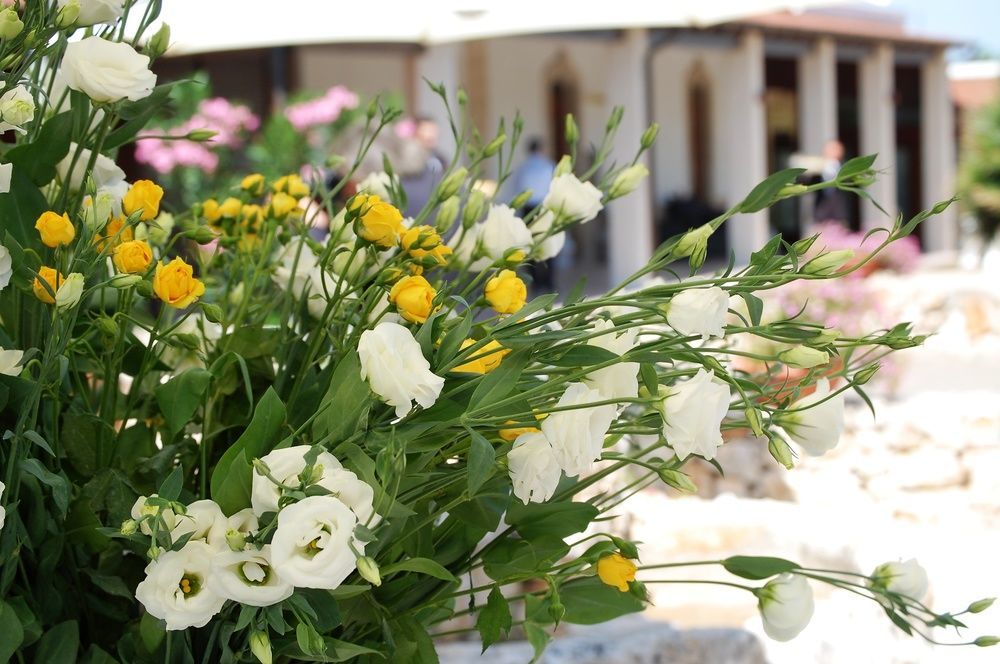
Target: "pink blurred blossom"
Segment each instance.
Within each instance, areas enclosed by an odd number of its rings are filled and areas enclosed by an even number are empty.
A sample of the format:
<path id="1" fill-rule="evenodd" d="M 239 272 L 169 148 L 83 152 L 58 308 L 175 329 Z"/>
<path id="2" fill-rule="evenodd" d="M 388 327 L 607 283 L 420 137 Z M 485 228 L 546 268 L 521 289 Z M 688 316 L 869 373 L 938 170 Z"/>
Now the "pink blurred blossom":
<path id="1" fill-rule="evenodd" d="M 296 130 L 303 131 L 313 127 L 329 124 L 335 122 L 344 110 L 357 107 L 359 100 L 357 95 L 344 86 L 337 85 L 328 89 L 324 95 L 316 99 L 288 106 L 285 110 L 285 115 Z"/>
<path id="2" fill-rule="evenodd" d="M 811 254 L 817 254 L 820 250 L 829 251 L 844 249 L 855 250 L 857 261 L 865 258 L 877 248 L 885 239 L 885 233 L 877 233 L 865 238 L 863 233 L 853 232 L 837 222 L 825 222 L 817 225 L 816 230 L 820 236 L 813 246 Z M 903 273 L 913 271 L 918 265 L 921 253 L 918 240 L 911 235 L 887 245 L 873 261 L 875 269 L 885 269 Z M 860 270 L 851 274 L 858 277 L 864 276 Z"/>
<path id="3" fill-rule="evenodd" d="M 415 138 L 417 131 L 417 121 L 413 118 L 405 118 L 396 123 L 394 127 L 394 131 L 397 137 L 402 139 Z"/>

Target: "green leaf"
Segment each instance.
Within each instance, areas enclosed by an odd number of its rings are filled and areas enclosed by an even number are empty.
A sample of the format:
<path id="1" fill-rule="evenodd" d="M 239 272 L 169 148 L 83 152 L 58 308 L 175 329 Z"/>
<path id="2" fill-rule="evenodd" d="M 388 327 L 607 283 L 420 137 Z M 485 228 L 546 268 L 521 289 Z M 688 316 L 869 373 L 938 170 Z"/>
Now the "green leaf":
<path id="1" fill-rule="evenodd" d="M 523 577 L 528 578 L 542 575 L 569 551 L 568 545 L 557 537 L 540 537 L 533 541 L 510 539 L 501 541 L 490 549 L 484 556 L 484 571 L 492 580 L 501 581 L 514 577 Z"/>
<path id="2" fill-rule="evenodd" d="M 617 588 L 604 584 L 597 576 L 568 582 L 559 588 L 560 598 L 566 609 L 563 622 L 587 625 L 601 623 L 628 614 L 644 610 L 646 604 L 629 592 L 621 592 Z"/>
<path id="3" fill-rule="evenodd" d="M 757 185 L 739 205 L 739 211 L 745 213 L 753 213 L 761 210 L 773 203 L 778 193 L 786 186 L 794 183 L 798 176 L 806 171 L 801 168 L 791 168 L 776 172 Z"/>
<path id="4" fill-rule="evenodd" d="M 533 503 L 524 504 L 514 501 L 508 510 L 505 521 L 515 528 L 522 538 L 529 540 L 549 537 L 562 538 L 585 530 L 588 526 L 599 514 L 599 510 L 592 504 L 579 502 Z"/>
<path id="5" fill-rule="evenodd" d="M 474 318 L 471 311 L 463 315 L 460 321 L 445 335 L 436 351 L 436 366 L 441 367 L 451 361 L 457 354 L 461 347 L 462 342 L 469 336 Z"/>
<path id="6" fill-rule="evenodd" d="M 772 577 L 779 574 L 792 571 L 799 568 L 798 564 L 784 559 L 773 557 L 733 556 L 722 561 L 723 567 L 730 573 L 743 578 L 753 580 L 760 580 Z"/>
<path id="7" fill-rule="evenodd" d="M 216 465 L 211 477 L 211 495 L 227 516 L 249 505 L 253 473 L 252 460 L 263 456 L 272 449 L 285 422 L 286 416 L 286 408 L 274 389 L 269 387 L 256 406 L 252 419 L 243 433 L 226 451 Z"/>
<path id="8" fill-rule="evenodd" d="M 480 410 L 503 399 L 513 391 L 523 371 L 530 361 L 531 354 L 529 349 L 521 349 L 510 354 L 501 361 L 500 366 L 484 376 L 477 386 L 470 400 L 470 410 Z"/>
<path id="9" fill-rule="evenodd" d="M 762 313 L 763 313 L 763 303 L 762 299 L 748 292 L 740 293 L 747 306 L 750 318 L 750 322 L 754 326 L 760 325 Z"/>
<path id="10" fill-rule="evenodd" d="M 557 357 L 545 357 L 542 361 L 553 366 L 573 368 L 591 366 L 612 361 L 618 358 L 617 354 L 600 347 L 584 344 L 585 345 L 572 346 L 564 353 Z"/>
<path id="11" fill-rule="evenodd" d="M 158 488 L 157 495 L 165 500 L 174 501 L 179 498 L 183 485 L 183 468 L 177 465 L 163 481 Z"/>
<path id="12" fill-rule="evenodd" d="M 391 641 L 394 649 L 389 660 L 390 664 L 438 664 L 439 660 L 435 650 L 434 644 L 425 627 L 413 616 L 405 614 L 396 618 L 389 624 Z"/>
<path id="13" fill-rule="evenodd" d="M 138 101 L 132 102 L 126 102 L 119 108 L 119 116 L 126 121 L 118 125 L 115 130 L 109 133 L 104 142 L 104 149 L 109 150 L 133 141 L 140 130 L 144 128 L 154 116 L 161 112 L 163 107 L 167 102 L 172 87 L 185 81 L 175 81 L 170 83 L 160 85 L 154 88 L 150 95 Z"/>
<path id="14" fill-rule="evenodd" d="M 59 623 L 45 632 L 42 636 L 36 650 L 34 662 L 38 664 L 76 664 L 79 645 L 79 630 L 76 620 Z"/>
<path id="15" fill-rule="evenodd" d="M 495 451 L 492 444 L 480 434 L 470 430 L 471 441 L 467 466 L 467 476 L 469 496 L 473 497 L 487 480 L 492 476 L 495 470 Z"/>
<path id="16" fill-rule="evenodd" d="M 12 172 L 9 192 L 0 194 L 0 217 L 3 221 L 4 230 L 24 248 L 37 247 L 41 246 L 37 233 L 33 230 L 33 225 L 37 219 L 48 207 L 48 201 L 36 185 L 16 166 Z M 13 255 L 15 268 L 20 268 L 24 264 Z M 23 276 L 23 269 L 17 269 L 16 273 Z"/>
<path id="17" fill-rule="evenodd" d="M 372 394 L 367 384 L 361 377 L 360 359 L 356 350 L 352 350 L 342 357 L 332 375 L 328 389 L 320 404 L 325 409 L 313 422 L 313 436 L 316 441 L 326 437 L 335 444 L 349 437 L 365 424 L 372 401 Z"/>
<path id="18" fill-rule="evenodd" d="M 321 655 L 325 653 L 325 644 L 321 636 L 312 625 L 301 621 L 296 627 L 296 640 L 298 645 L 302 652 L 308 655 Z"/>
<path id="19" fill-rule="evenodd" d="M 534 313 L 548 308 L 558 297 L 557 292 L 539 296 L 527 303 L 521 309 L 505 318 L 494 327 L 495 334 L 499 331 L 525 320 Z"/>
<path id="20" fill-rule="evenodd" d="M 21 623 L 12 607 L 8 604 L 0 600 L 0 664 L 6 664 L 18 649 L 22 642 L 24 637 L 24 633 Z"/>
<path id="21" fill-rule="evenodd" d="M 72 113 L 67 111 L 52 117 L 45 123 L 35 139 L 28 143 L 23 143 L 7 152 L 8 159 L 14 166 L 14 171 L 22 173 L 37 187 L 45 186 L 56 177 L 56 164 L 66 157 L 69 151 L 72 132 Z M 77 166 L 82 169 L 85 163 Z"/>
<path id="22" fill-rule="evenodd" d="M 655 369 L 652 364 L 646 363 L 642 363 L 640 366 L 640 376 L 645 387 L 652 397 L 659 395 L 659 386 L 658 377 Z"/>
<path id="23" fill-rule="evenodd" d="M 525 636 L 534 649 L 534 656 L 531 663 L 536 662 L 544 652 L 552 638 L 550 634 L 543 627 L 536 623 L 531 621 L 526 621 L 523 625 Z"/>
<path id="24" fill-rule="evenodd" d="M 51 489 L 53 500 L 64 517 L 67 512 L 69 504 L 70 488 L 69 484 L 65 478 L 50 471 L 34 458 L 20 461 L 19 466 L 23 472 L 33 476 Z"/>
<path id="25" fill-rule="evenodd" d="M 498 585 L 494 585 L 487 599 L 487 604 L 479 613 L 476 626 L 482 640 L 482 652 L 501 639 L 501 635 L 508 635 L 512 625 L 512 618 L 508 601 L 504 596 Z"/>
<path id="26" fill-rule="evenodd" d="M 154 390 L 157 401 L 170 429 L 171 433 L 175 434 L 182 430 L 191 420 L 201 402 L 202 398 L 208 387 L 212 377 L 210 372 L 202 368 L 193 368 L 185 371 Z"/>
<path id="27" fill-rule="evenodd" d="M 382 576 L 386 577 L 395 573 L 403 571 L 415 572 L 427 575 L 442 580 L 452 582 L 458 582 L 458 579 L 444 567 L 435 561 L 427 558 L 411 558 L 400 562 L 386 566 L 381 569 Z"/>
<path id="28" fill-rule="evenodd" d="M 871 154 L 852 158 L 844 163 L 839 170 L 836 177 L 837 180 L 845 180 L 865 172 L 872 168 L 878 154 Z"/>

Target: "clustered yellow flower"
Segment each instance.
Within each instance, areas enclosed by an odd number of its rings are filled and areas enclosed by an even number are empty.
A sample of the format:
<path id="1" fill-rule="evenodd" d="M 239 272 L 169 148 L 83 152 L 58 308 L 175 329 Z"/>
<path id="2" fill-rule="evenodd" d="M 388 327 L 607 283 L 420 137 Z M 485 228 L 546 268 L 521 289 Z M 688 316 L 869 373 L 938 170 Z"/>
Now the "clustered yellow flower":
<path id="1" fill-rule="evenodd" d="M 164 192 L 160 186 L 149 180 L 139 180 L 132 184 L 122 200 L 122 211 L 128 216 L 141 211 L 140 220 L 148 222 L 156 218 L 159 213 L 159 208 Z"/>
<path id="2" fill-rule="evenodd" d="M 349 210 L 357 214 L 360 225 L 358 235 L 363 239 L 384 248 L 391 248 L 397 246 L 400 237 L 406 230 L 402 223 L 403 218 L 401 212 L 390 203 L 382 201 L 377 195 L 361 195 L 354 196 L 349 205 Z"/>
<path id="3" fill-rule="evenodd" d="M 120 273 L 132 274 L 145 272 L 152 263 L 153 257 L 151 248 L 145 240 L 133 240 L 118 244 L 113 251 L 113 263 Z"/>
<path id="4" fill-rule="evenodd" d="M 438 265 L 445 265 L 453 251 L 451 247 L 443 244 L 440 236 L 433 227 L 426 225 L 421 225 L 405 229 L 400 236 L 400 247 L 413 258 L 421 260 L 429 256 L 433 258 Z"/>
<path id="5" fill-rule="evenodd" d="M 501 314 L 512 314 L 524 307 L 527 297 L 527 291 L 525 283 L 511 270 L 505 269 L 487 281 L 484 292 L 485 297 L 494 310 Z"/>
<path id="6" fill-rule="evenodd" d="M 165 266 L 162 262 L 157 264 L 153 280 L 153 291 L 166 304 L 175 308 L 186 308 L 204 294 L 205 286 L 203 282 L 193 276 L 193 267 L 180 258 L 175 258 Z"/>
<path id="7" fill-rule="evenodd" d="M 76 236 L 75 229 L 67 214 L 59 214 L 53 211 L 45 211 L 38 217 L 35 226 L 39 233 L 42 243 L 48 247 L 53 248 L 70 244 Z"/>
<path id="8" fill-rule="evenodd" d="M 276 193 L 285 193 L 297 199 L 300 199 L 309 195 L 311 189 L 304 182 L 300 176 L 296 174 L 290 174 L 278 178 L 273 184 L 271 189 Z"/>
<path id="9" fill-rule="evenodd" d="M 240 184 L 242 190 L 253 196 L 259 196 L 263 194 L 265 186 L 265 177 L 259 173 L 255 173 L 247 175 L 243 178 Z"/>
<path id="10" fill-rule="evenodd" d="M 394 284 L 389 294 L 389 301 L 396 306 L 401 316 L 411 322 L 424 323 L 433 311 L 433 302 L 437 293 L 433 286 L 423 276 L 417 275 L 403 277 Z"/>
<path id="11" fill-rule="evenodd" d="M 510 349 L 503 347 L 498 341 L 491 340 L 475 351 L 470 359 L 464 363 L 455 367 L 452 371 L 466 373 L 485 374 L 491 372 L 499 366 L 504 356 L 510 353 Z M 478 342 L 474 339 L 468 338 L 461 343 L 461 350 L 465 350 Z"/>
<path id="12" fill-rule="evenodd" d="M 631 561 L 618 552 L 601 557 L 597 564 L 597 573 L 601 581 L 607 585 L 617 588 L 620 592 L 628 592 L 630 583 L 636 579 L 637 566 Z"/>

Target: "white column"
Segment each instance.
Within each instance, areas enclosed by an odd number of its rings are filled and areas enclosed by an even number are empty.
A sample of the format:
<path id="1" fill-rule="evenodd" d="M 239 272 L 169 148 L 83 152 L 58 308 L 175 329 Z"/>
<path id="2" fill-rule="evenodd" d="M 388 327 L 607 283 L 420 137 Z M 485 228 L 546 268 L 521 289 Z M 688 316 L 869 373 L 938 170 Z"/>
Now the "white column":
<path id="1" fill-rule="evenodd" d="M 741 35 L 739 45 L 730 55 L 723 92 L 726 96 L 726 116 L 721 132 L 728 157 L 722 165 L 724 195 L 727 205 L 737 204 L 767 175 L 766 126 L 764 99 L 765 81 L 763 36 L 759 31 L 749 30 Z M 767 211 L 738 215 L 724 224 L 729 249 L 734 253 L 738 264 L 747 262 L 751 253 L 765 244 L 769 236 L 769 224 Z"/>
<path id="2" fill-rule="evenodd" d="M 645 70 L 648 45 L 647 34 L 644 29 L 629 29 L 613 49 L 607 98 L 617 105 L 623 106 L 625 110 L 615 143 L 616 149 L 609 160 L 621 165 L 629 163 L 638 147 L 641 135 L 648 125 L 646 79 Z M 611 284 L 616 284 L 646 264 L 653 252 L 652 177 L 648 177 L 629 195 L 614 201 L 608 206 L 608 244 L 609 280 Z M 648 159 L 641 159 L 648 166 Z"/>
<path id="3" fill-rule="evenodd" d="M 811 50 L 800 58 L 799 62 L 800 150 L 806 154 L 819 155 L 827 142 L 838 137 L 837 111 L 837 87 L 836 46 L 833 38 L 823 37 L 816 41 Z"/>
<path id="4" fill-rule="evenodd" d="M 895 102 L 894 97 L 894 52 L 891 45 L 881 43 L 861 61 L 859 71 L 860 103 L 860 146 L 862 154 L 878 153 L 875 165 L 876 170 L 883 171 L 876 182 L 869 187 L 869 194 L 892 216 L 888 217 L 867 200 L 862 203 L 862 224 L 865 230 L 892 225 L 897 208 Z"/>
<path id="5" fill-rule="evenodd" d="M 955 192 L 956 149 L 952 100 L 950 94 L 945 57 L 943 49 L 922 65 L 921 78 L 921 119 L 923 206 L 926 210 L 938 202 L 952 197 Z M 958 229 L 957 206 L 951 205 L 948 210 L 924 223 L 925 251 L 955 250 L 958 243 Z"/>
<path id="6" fill-rule="evenodd" d="M 424 79 L 435 84 L 443 84 L 453 109 L 457 111 L 455 96 L 461 84 L 461 67 L 460 58 L 462 44 L 442 44 L 428 47 L 417 57 L 413 73 L 415 79 L 412 83 L 415 94 L 415 105 L 412 110 L 414 114 L 428 116 L 436 121 L 440 129 L 439 151 L 446 155 L 451 155 L 456 145 L 449 127 L 447 112 L 444 103 L 436 93 L 432 91 Z"/>

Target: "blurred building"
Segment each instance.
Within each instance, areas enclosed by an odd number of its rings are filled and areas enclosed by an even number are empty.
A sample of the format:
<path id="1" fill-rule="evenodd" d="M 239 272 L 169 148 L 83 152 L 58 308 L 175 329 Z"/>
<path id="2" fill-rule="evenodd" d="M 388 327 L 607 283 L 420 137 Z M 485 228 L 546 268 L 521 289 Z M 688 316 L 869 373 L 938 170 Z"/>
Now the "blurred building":
<path id="1" fill-rule="evenodd" d="M 583 145 L 598 142 L 614 105 L 626 108 L 614 157 L 621 163 L 631 160 L 641 132 L 651 120 L 662 125 L 659 139 L 649 158 L 651 181 L 632 196 L 612 203 L 604 220 L 587 225 L 576 243 L 587 264 L 605 264 L 612 279 L 626 275 L 645 262 L 660 239 L 698 224 L 735 203 L 770 172 L 787 166 L 792 153 L 819 155 L 826 141 L 840 139 L 848 157 L 876 152 L 884 175 L 871 189 L 872 196 L 891 214 L 910 215 L 952 195 L 955 164 L 955 126 L 944 53 L 950 42 L 907 32 L 902 16 L 880 10 L 835 9 L 765 14 L 705 27 L 595 29 L 527 34 L 426 45 L 409 41 L 321 44 L 181 56 L 163 61 L 165 75 L 200 68 L 211 72 L 217 93 L 243 98 L 262 106 L 279 102 L 284 91 L 300 88 L 320 90 L 343 83 L 367 97 L 389 90 L 404 95 L 410 114 L 435 117 L 445 127 L 444 108 L 422 79 L 468 90 L 472 117 L 485 134 L 519 110 L 524 117 L 526 136 L 541 135 L 555 160 L 564 152 L 563 116 L 570 111 L 578 119 Z M 731 249 L 740 262 L 778 230 L 793 236 L 805 231 L 795 201 L 770 211 L 735 218 L 715 249 L 723 257 Z M 956 218 L 948 212 L 920 229 L 924 250 L 949 250 L 957 245 Z M 893 221 L 868 202 L 849 209 L 849 224 L 872 229 Z"/>
<path id="2" fill-rule="evenodd" d="M 974 114 L 987 105 L 1000 99 L 1000 60 L 977 60 L 971 61 L 950 63 L 948 67 L 951 95 L 955 105 L 958 134 L 961 137 Z"/>

